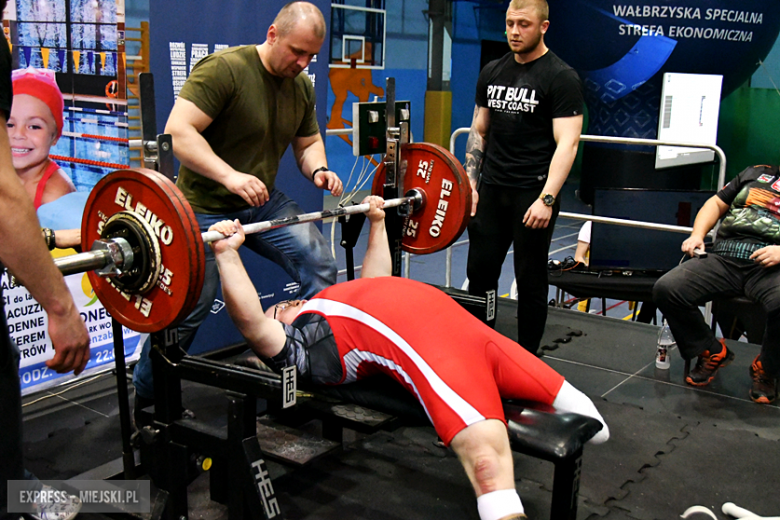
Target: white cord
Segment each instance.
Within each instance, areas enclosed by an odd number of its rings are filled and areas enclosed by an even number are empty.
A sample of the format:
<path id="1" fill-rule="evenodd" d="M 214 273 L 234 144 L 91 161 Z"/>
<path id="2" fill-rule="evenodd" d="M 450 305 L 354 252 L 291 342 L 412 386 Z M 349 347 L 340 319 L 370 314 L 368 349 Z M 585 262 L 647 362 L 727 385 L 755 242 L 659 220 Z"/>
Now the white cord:
<path id="1" fill-rule="evenodd" d="M 82 380 L 75 383 L 69 386 L 63 390 L 57 393 L 49 394 L 41 397 L 37 399 L 23 404 L 22 407 L 26 407 L 50 398 L 59 396 L 73 389 L 77 388 L 93 381 L 105 375 L 105 372 Z"/>

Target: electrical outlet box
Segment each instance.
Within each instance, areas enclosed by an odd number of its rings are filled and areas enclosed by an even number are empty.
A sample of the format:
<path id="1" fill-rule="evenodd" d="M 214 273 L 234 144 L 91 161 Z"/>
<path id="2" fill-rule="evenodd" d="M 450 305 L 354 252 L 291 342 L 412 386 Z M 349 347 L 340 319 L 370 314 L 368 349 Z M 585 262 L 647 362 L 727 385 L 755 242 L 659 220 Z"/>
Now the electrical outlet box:
<path id="1" fill-rule="evenodd" d="M 357 156 L 381 154 L 386 153 L 386 132 L 387 128 L 386 113 L 386 102 L 361 102 L 353 103 L 353 155 Z M 402 122 L 410 123 L 411 110 L 409 101 L 395 101 L 395 125 L 399 127 Z"/>

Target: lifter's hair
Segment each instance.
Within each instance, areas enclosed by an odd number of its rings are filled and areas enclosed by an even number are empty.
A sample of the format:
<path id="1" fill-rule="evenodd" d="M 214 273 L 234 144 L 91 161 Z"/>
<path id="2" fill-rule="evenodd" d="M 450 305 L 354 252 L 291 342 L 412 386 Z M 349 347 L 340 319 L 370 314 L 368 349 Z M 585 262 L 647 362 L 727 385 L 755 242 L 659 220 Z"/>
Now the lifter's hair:
<path id="1" fill-rule="evenodd" d="M 539 17 L 541 22 L 543 22 L 549 19 L 549 7 L 546 0 L 511 0 L 508 9 L 517 10 L 528 8 L 534 9 Z"/>
<path id="2" fill-rule="evenodd" d="M 319 39 L 324 39 L 326 31 L 326 25 L 324 17 L 319 8 L 313 4 L 303 1 L 295 1 L 287 4 L 280 10 L 273 22 L 279 37 L 283 37 L 291 33 L 298 23 L 307 23 L 312 29 L 315 36 Z"/>

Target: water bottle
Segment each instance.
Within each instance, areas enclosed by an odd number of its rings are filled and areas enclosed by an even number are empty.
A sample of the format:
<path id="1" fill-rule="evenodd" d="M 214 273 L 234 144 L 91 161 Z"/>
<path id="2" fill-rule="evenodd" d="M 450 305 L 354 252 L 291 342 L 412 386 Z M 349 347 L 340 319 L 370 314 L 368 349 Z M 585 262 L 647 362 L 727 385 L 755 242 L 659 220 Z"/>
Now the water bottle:
<path id="1" fill-rule="evenodd" d="M 670 352 L 677 344 L 665 319 L 658 336 L 656 357 L 655 364 L 658 369 L 670 369 Z"/>

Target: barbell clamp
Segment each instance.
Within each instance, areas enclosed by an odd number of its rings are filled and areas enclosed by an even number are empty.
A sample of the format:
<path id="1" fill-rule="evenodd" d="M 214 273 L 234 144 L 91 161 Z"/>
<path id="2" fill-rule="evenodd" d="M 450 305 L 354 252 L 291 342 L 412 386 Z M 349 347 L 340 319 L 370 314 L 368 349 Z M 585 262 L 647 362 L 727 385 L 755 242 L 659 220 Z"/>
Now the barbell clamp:
<path id="1" fill-rule="evenodd" d="M 134 258 L 134 253 L 130 244 L 126 239 L 119 237 L 115 237 L 108 239 L 94 240 L 91 251 L 95 252 L 104 251 L 106 256 L 107 263 L 104 267 L 94 270 L 98 275 L 111 277 L 120 276 L 126 272 L 132 267 Z"/>
<path id="2" fill-rule="evenodd" d="M 407 199 L 407 202 L 399 206 L 397 211 L 400 216 L 405 218 L 410 216 L 421 209 L 425 202 L 425 196 L 424 192 L 415 188 L 410 190 L 405 193 L 404 198 Z"/>
<path id="3" fill-rule="evenodd" d="M 117 276 L 125 273 L 133 265 L 134 254 L 128 241 L 120 237 L 95 240 L 90 251 L 61 257 L 54 259 L 54 263 L 64 276 L 81 273 L 92 270 L 103 276 Z"/>

